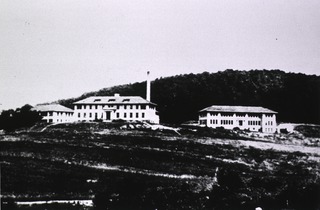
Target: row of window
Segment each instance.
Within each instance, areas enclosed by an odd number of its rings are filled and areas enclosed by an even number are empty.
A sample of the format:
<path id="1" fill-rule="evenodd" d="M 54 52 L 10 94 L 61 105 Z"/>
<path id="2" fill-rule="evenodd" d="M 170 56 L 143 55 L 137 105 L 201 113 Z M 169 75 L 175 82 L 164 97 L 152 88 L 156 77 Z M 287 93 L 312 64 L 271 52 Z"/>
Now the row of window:
<path id="1" fill-rule="evenodd" d="M 144 109 L 142 110 L 146 109 L 146 105 L 75 105 L 75 109 L 101 109 L 106 106 L 109 108 L 114 108 L 118 109 L 122 108 L 127 109 Z M 154 109 L 154 107 L 149 107 L 152 109 Z"/>
<path id="2" fill-rule="evenodd" d="M 123 113 L 123 118 L 127 118 L 127 116 L 130 118 L 133 118 L 134 113 L 128 113 L 129 114 L 128 116 L 127 113 L 125 113 Z M 116 113 L 116 118 L 120 118 L 120 113 Z M 135 118 L 139 118 L 139 113 L 135 113 Z M 145 118 L 145 113 L 141 113 L 141 118 Z"/>
<path id="3" fill-rule="evenodd" d="M 58 119 L 56 120 L 54 121 L 56 122 L 69 122 L 66 120 Z M 54 122 L 53 119 L 48 119 L 47 122 L 52 123 Z"/>
<path id="4" fill-rule="evenodd" d="M 260 126 L 261 125 L 261 121 L 248 121 L 248 125 L 255 125 L 253 126 L 259 125 Z"/>
<path id="5" fill-rule="evenodd" d="M 221 117 L 233 117 L 234 115 L 235 114 L 227 113 L 221 113 L 221 115 L 220 113 Z M 249 119 L 250 118 L 257 117 L 259 117 L 260 119 L 261 115 L 253 114 L 248 114 Z M 245 117 L 246 115 L 247 114 L 242 114 L 236 113 L 235 116 L 238 117 Z M 210 113 L 210 115 L 211 117 L 218 116 L 218 113 Z M 200 117 L 206 117 L 207 115 L 207 113 L 200 113 Z M 272 114 L 265 114 L 266 117 L 271 117 L 274 115 Z"/>
<path id="6" fill-rule="evenodd" d="M 248 114 L 249 119 L 250 118 L 255 118 L 253 117 L 259 118 L 262 116 L 252 114 Z"/>
<path id="7" fill-rule="evenodd" d="M 100 115 L 100 117 L 98 117 L 98 113 L 92 113 L 88 113 L 88 116 L 87 113 L 83 113 L 83 118 L 92 118 L 94 114 L 94 118 L 97 119 L 101 119 L 103 118 L 103 114 Z M 123 118 L 128 118 L 126 117 L 133 118 L 134 114 L 134 113 L 123 113 Z M 140 116 L 140 114 L 139 113 L 135 113 L 135 117 L 135 118 L 139 118 Z M 122 117 L 120 116 L 120 113 L 116 113 L 116 118 L 120 119 L 118 118 Z M 141 113 L 141 118 L 145 118 L 145 113 Z M 78 113 L 78 118 L 81 118 L 81 113 Z"/>
<path id="8" fill-rule="evenodd" d="M 101 120 L 103 118 L 103 114 L 101 113 L 100 117 L 98 117 L 98 113 L 94 113 L 89 113 L 89 115 L 86 114 L 88 113 L 83 113 L 83 118 L 86 118 L 88 116 L 90 119 L 91 117 L 92 119 L 93 115 L 94 114 L 94 118 L 96 119 L 100 118 Z M 78 113 L 78 118 L 81 118 L 81 113 Z"/>
<path id="9" fill-rule="evenodd" d="M 221 124 L 224 125 L 233 125 L 233 120 L 221 120 Z"/>
<path id="10" fill-rule="evenodd" d="M 212 124 L 218 124 L 218 120 L 214 119 L 216 120 L 211 119 L 210 122 Z"/>
<path id="11" fill-rule="evenodd" d="M 233 117 L 233 114 L 229 114 L 223 113 L 220 115 L 223 117 Z"/>
<path id="12" fill-rule="evenodd" d="M 221 113 L 221 117 L 234 117 L 234 114 L 230 113 Z M 261 117 L 261 116 L 254 114 L 248 114 L 249 119 L 250 118 L 255 117 Z M 238 117 L 244 117 L 247 115 L 245 114 L 236 113 L 235 116 Z M 212 118 L 214 116 L 218 116 L 218 114 L 216 113 L 212 114 L 214 113 L 211 113 Z"/>
<path id="13" fill-rule="evenodd" d="M 233 125 L 234 123 L 234 121 L 232 120 L 221 120 L 221 124 L 224 125 Z M 248 125 L 259 125 L 259 126 L 261 125 L 261 121 L 248 121 Z M 218 124 L 218 120 L 214 119 L 211 119 L 210 122 L 210 124 Z M 272 125 L 272 122 L 271 123 Z"/>
<path id="14" fill-rule="evenodd" d="M 74 113 L 69 112 L 65 113 L 67 112 L 56 112 L 57 114 L 57 116 L 62 116 L 63 115 L 71 117 L 73 114 Z M 48 112 L 47 114 L 44 112 L 41 113 L 41 116 L 53 116 L 53 111 Z"/>

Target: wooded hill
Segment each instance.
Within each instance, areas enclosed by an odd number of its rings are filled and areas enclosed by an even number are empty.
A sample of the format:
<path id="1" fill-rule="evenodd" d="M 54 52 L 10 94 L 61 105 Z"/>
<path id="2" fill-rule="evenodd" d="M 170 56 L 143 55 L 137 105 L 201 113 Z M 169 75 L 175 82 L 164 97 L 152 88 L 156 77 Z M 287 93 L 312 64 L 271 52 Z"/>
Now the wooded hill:
<path id="1" fill-rule="evenodd" d="M 164 123 L 179 123 L 190 120 L 196 120 L 198 115 L 199 110 L 211 105 L 243 105 L 262 106 L 278 112 L 278 121 L 287 122 L 299 122 L 320 124 L 320 76 L 292 73 L 288 73 L 278 70 L 254 70 L 248 71 L 227 70 L 215 73 L 187 74 L 157 79 L 152 82 L 151 101 L 157 104 L 161 122 Z M 140 96 L 145 98 L 146 82 L 116 86 L 102 89 L 98 91 L 86 93 L 79 97 L 58 101 L 63 105 L 73 108 L 72 103 L 90 96 L 109 96 L 118 93 L 123 96 Z"/>

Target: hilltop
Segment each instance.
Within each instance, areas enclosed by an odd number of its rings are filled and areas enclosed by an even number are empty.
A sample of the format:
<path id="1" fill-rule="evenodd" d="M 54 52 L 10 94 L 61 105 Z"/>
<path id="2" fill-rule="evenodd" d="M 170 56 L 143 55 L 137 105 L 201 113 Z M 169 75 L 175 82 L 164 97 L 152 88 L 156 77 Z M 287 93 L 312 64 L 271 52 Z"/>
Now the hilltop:
<path id="1" fill-rule="evenodd" d="M 241 71 L 231 69 L 215 73 L 187 74 L 157 79 L 152 82 L 152 88 L 151 101 L 158 104 L 158 109 L 162 123 L 180 123 L 189 120 L 197 119 L 197 113 L 200 109 L 214 104 L 219 105 L 244 105 L 263 106 L 278 112 L 278 120 L 284 122 L 299 122 L 320 124 L 320 76 L 292 73 L 288 73 L 278 70 L 261 70 Z M 115 86 L 84 94 L 79 97 L 67 99 L 59 100 L 59 103 L 68 107 L 73 108 L 73 102 L 77 101 L 90 96 L 103 96 L 112 95 L 116 93 L 126 96 L 134 95 L 138 96 L 145 97 L 145 82 Z"/>

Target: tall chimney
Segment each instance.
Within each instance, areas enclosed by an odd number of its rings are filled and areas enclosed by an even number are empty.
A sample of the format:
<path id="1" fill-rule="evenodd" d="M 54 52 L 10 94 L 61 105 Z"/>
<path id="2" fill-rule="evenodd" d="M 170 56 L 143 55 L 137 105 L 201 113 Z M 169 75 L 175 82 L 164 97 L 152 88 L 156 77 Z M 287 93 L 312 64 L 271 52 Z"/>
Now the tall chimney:
<path id="1" fill-rule="evenodd" d="M 151 72 L 147 71 L 147 82 L 146 95 L 146 99 L 147 101 L 151 101 L 151 88 L 150 75 L 149 77 L 150 73 Z"/>

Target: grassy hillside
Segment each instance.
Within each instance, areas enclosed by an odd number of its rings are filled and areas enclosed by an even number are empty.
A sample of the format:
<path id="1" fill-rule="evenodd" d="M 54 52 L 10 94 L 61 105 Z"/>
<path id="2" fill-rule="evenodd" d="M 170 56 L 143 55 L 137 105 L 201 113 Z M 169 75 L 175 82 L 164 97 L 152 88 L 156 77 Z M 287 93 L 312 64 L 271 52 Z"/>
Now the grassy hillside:
<path id="1" fill-rule="evenodd" d="M 238 140 L 215 138 L 194 133 L 182 132 L 182 135 L 142 129 L 142 130 L 119 129 L 118 124 L 92 123 L 67 124 L 53 125 L 41 132 L 33 131 L 0 136 L 2 201 L 16 200 L 87 199 L 93 199 L 96 209 L 253 209 L 259 205 L 264 209 L 316 209 L 320 207 L 318 198 L 320 194 L 319 178 L 320 170 L 318 162 L 320 157 L 318 147 L 290 145 L 283 145 L 279 142 L 261 142 L 254 140 Z M 64 209 L 81 209 L 81 207 L 72 207 Z M 25 207 L 20 209 L 33 209 Z"/>
<path id="2" fill-rule="evenodd" d="M 290 73 L 286 73 L 279 70 L 259 70 L 243 71 L 228 70 L 215 73 L 190 74 L 158 79 L 152 82 L 152 93 L 151 100 L 158 105 L 161 121 L 165 123 L 180 123 L 188 120 L 197 119 L 197 113 L 200 109 L 214 104 L 221 105 L 248 105 L 263 106 L 279 112 L 278 119 L 285 122 L 300 122 L 320 124 L 320 76 Z M 145 83 L 133 83 L 135 84 L 116 86 L 99 90 L 99 91 L 87 93 L 77 98 L 68 99 L 59 101 L 63 105 L 73 108 L 72 103 L 78 100 L 95 95 L 103 96 L 118 93 L 122 95 L 136 95 L 145 97 Z"/>

